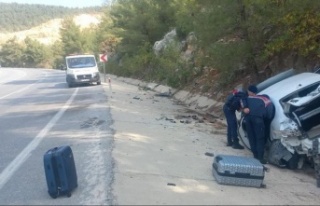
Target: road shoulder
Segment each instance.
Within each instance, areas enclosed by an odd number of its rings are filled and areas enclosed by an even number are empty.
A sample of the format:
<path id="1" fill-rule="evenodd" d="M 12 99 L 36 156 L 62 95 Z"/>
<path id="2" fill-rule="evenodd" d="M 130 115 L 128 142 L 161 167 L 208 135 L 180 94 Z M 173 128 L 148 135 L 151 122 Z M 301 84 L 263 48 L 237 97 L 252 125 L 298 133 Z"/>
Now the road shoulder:
<path id="1" fill-rule="evenodd" d="M 227 205 L 252 204 L 275 205 L 290 204 L 320 204 L 319 190 L 316 186 L 313 175 L 302 171 L 292 171 L 267 165 L 270 170 L 266 173 L 264 182 L 268 187 L 263 189 L 257 188 L 219 185 L 215 180 L 212 174 L 212 157 L 205 154 L 228 154 L 246 156 L 252 156 L 248 150 L 235 150 L 225 146 L 225 127 L 218 121 L 208 121 L 179 102 L 167 96 L 157 96 L 158 92 L 147 90 L 137 81 L 135 86 L 115 78 L 111 80 L 110 84 L 102 84 L 109 99 L 108 101 L 114 123 L 111 127 L 115 130 L 113 156 L 115 161 L 113 189 L 114 198 L 114 204 L 125 205 L 214 205 L 223 204 Z"/>

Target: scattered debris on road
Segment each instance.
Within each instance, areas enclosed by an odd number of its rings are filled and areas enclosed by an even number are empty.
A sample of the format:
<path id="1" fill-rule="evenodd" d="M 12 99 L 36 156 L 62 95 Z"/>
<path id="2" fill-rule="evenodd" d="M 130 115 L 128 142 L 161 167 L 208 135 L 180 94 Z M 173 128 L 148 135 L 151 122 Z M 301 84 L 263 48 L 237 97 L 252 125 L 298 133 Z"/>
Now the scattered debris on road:
<path id="1" fill-rule="evenodd" d="M 176 186 L 176 184 L 172 183 L 167 183 L 168 186 Z"/>

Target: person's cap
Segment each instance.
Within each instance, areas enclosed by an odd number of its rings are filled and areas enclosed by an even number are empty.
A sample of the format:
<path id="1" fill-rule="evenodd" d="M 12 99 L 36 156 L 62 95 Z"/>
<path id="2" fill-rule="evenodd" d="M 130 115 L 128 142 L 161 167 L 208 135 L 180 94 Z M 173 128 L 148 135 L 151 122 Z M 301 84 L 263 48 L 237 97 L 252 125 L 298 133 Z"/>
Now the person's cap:
<path id="1" fill-rule="evenodd" d="M 254 85 L 249 85 L 248 90 L 249 91 L 256 94 L 258 91 L 257 87 Z"/>

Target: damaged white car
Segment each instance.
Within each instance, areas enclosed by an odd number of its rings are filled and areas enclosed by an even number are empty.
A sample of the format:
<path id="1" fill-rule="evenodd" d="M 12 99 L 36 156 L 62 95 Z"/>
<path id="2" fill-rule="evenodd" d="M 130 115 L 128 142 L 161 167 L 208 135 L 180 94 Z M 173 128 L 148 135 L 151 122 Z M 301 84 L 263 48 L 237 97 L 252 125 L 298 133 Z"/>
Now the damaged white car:
<path id="1" fill-rule="evenodd" d="M 292 169 L 302 168 L 303 164 L 307 161 L 312 163 L 316 172 L 317 182 L 317 186 L 320 187 L 320 103 L 320 74 L 308 72 L 297 74 L 291 69 L 267 80 L 257 85 L 258 90 L 258 94 L 265 94 L 269 96 L 275 107 L 275 114 L 270 125 L 270 133 L 266 134 L 267 138 L 266 157 L 269 163 Z M 247 138 L 245 124 L 243 117 L 239 121 L 239 128 L 238 133 L 240 138 L 245 146 L 250 149 L 249 142 Z"/>

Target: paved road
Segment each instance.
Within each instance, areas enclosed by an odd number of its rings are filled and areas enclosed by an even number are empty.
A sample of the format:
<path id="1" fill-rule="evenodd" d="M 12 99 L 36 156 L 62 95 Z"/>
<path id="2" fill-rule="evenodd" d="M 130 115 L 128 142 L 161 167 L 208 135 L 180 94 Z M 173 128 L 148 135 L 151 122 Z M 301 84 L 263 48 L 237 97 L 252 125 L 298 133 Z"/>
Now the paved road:
<path id="1" fill-rule="evenodd" d="M 266 189 L 219 185 L 212 175 L 212 158 L 205 153 L 251 156 L 250 152 L 246 150 L 239 151 L 225 146 L 225 126 L 218 121 L 212 123 L 206 119 L 202 122 L 202 117 L 189 110 L 182 104 L 164 96 L 157 96 L 155 92 L 136 86 L 124 83 L 118 78 L 112 77 L 111 82 L 98 86 L 82 86 L 68 89 L 65 83 L 63 71 L 38 70 L 14 70 L 17 74 L 13 76 L 1 68 L 0 77 L 7 76 L 5 81 L 1 78 L 0 89 L 0 204 L 47 205 L 111 205 L 228 205 L 318 205 L 320 201 L 320 190 L 316 187 L 313 173 L 308 170 L 292 171 L 268 165 L 270 170 L 265 177 Z M 53 147 L 67 144 L 73 149 L 78 174 L 79 186 L 72 194 L 72 198 L 62 197 L 52 200 L 47 193 L 42 160 L 44 152 Z"/>
<path id="2" fill-rule="evenodd" d="M 15 205 L 19 204 L 66 205 L 109 204 L 112 198 L 110 187 L 113 178 L 112 169 L 113 162 L 111 156 L 111 152 L 113 145 L 113 130 L 109 127 L 112 123 L 110 109 L 107 105 L 108 98 L 103 90 L 102 86 L 90 85 L 68 88 L 65 82 L 65 73 L 60 71 L 33 69 L 9 69 L 1 68 L 0 73 L 0 165 L 0 204 L 6 205 L 11 204 Z M 72 194 L 71 198 L 64 197 L 53 199 L 48 195 L 43 166 L 43 155 L 48 149 L 63 145 L 70 145 L 73 151 L 78 175 L 78 187 Z"/>

